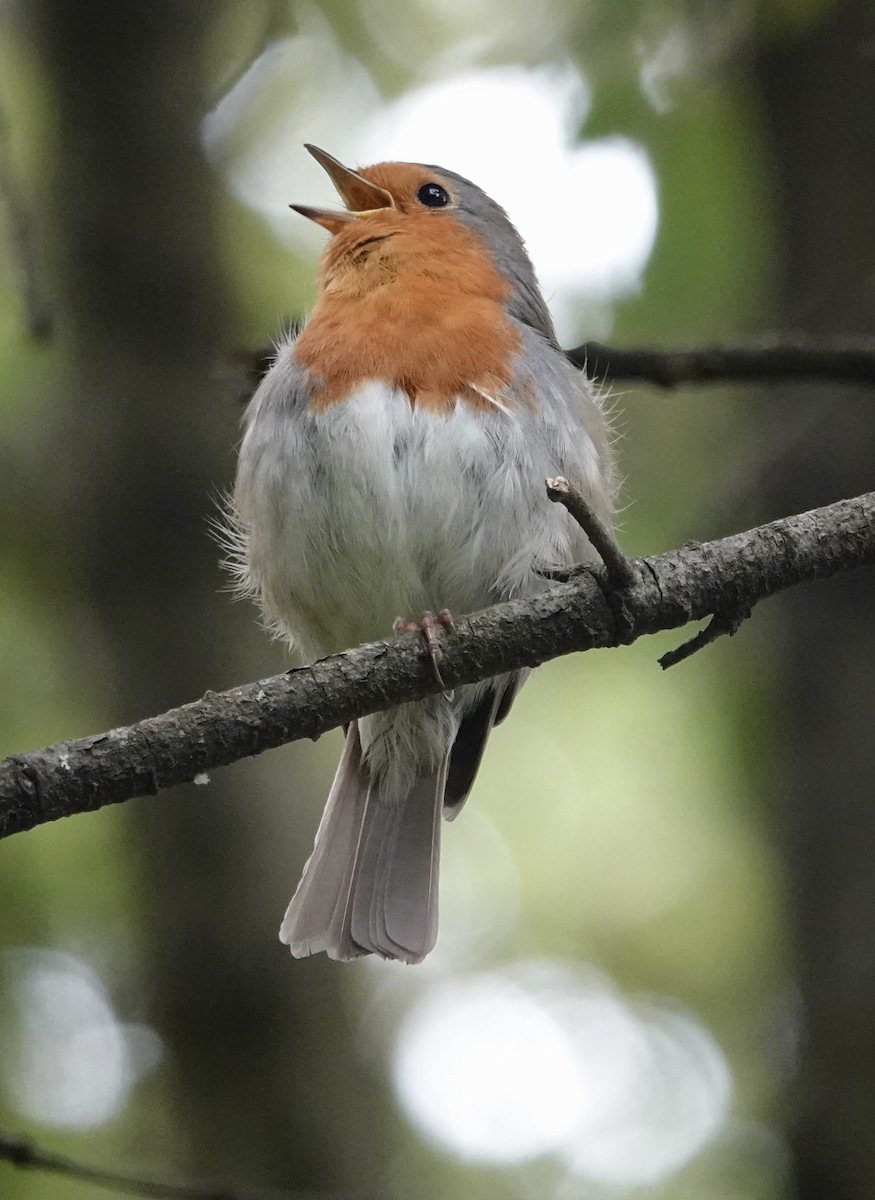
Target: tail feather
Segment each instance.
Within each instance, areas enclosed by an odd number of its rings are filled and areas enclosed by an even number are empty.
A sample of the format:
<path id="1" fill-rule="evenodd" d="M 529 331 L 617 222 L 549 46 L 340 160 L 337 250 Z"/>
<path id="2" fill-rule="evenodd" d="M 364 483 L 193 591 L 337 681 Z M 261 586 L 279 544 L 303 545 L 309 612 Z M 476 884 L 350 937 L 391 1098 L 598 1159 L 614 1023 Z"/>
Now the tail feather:
<path id="1" fill-rule="evenodd" d="M 403 797 L 372 792 L 368 805 L 357 861 L 350 913 L 351 938 L 384 957 L 417 963 L 432 949 L 437 935 L 440 822 L 444 791 L 445 774 L 444 770 L 418 778 Z"/>
<path id="2" fill-rule="evenodd" d="M 417 778 L 402 794 L 393 794 L 386 783 L 372 782 L 363 759 L 357 723 L 352 723 L 347 732 L 344 750 L 316 837 L 316 843 L 281 927 L 280 938 L 297 958 L 324 950 L 334 959 L 350 959 L 368 953 L 412 963 L 421 961 L 434 945 L 437 931 L 440 822 L 447 768 Z"/>
<path id="3" fill-rule="evenodd" d="M 305 865 L 301 880 L 285 915 L 280 932 L 280 940 L 288 945 L 295 958 L 324 951 L 334 958 L 351 959 L 366 953 L 364 949 L 355 945 L 344 931 L 344 919 L 367 802 L 367 782 L 363 774 L 362 754 L 357 725 L 353 723 L 348 729 L 342 755 L 316 836 L 313 852 Z"/>

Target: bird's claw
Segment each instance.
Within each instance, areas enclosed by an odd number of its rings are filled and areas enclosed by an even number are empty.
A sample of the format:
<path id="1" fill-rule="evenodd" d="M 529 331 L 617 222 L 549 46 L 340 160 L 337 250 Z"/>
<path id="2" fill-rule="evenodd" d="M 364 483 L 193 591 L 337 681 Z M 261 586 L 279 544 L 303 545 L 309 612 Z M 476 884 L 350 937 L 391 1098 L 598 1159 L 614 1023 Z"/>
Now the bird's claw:
<path id="1" fill-rule="evenodd" d="M 445 695 L 452 697 L 447 690 L 439 665 L 443 655 L 435 627 L 439 626 L 451 633 L 456 633 L 456 626 L 451 612 L 447 609 L 442 609 L 435 615 L 430 612 L 425 612 L 417 623 L 401 617 L 396 618 L 393 624 L 393 632 L 397 635 L 402 633 L 419 632 L 423 636 L 435 679 L 444 691 Z"/>

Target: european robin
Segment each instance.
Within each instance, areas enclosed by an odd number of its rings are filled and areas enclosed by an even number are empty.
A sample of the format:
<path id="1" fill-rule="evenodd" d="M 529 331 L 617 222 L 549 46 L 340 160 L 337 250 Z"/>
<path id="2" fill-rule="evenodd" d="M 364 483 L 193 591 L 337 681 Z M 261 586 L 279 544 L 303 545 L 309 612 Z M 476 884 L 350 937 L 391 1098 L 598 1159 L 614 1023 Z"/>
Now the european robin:
<path id="1" fill-rule="evenodd" d="M 562 474 L 579 489 L 603 520 L 610 521 L 615 489 L 608 420 L 593 385 L 564 356 L 522 240 L 500 206 L 469 180 L 440 167 L 392 161 L 353 171 L 316 147 L 306 147 L 333 180 L 346 211 L 292 206 L 330 232 L 318 273 L 319 296 L 301 333 L 284 341 L 247 410 L 232 510 L 242 587 L 256 596 L 269 623 L 311 660 L 388 634 L 397 616 L 444 610 L 461 614 L 545 589 L 549 570 L 596 558 L 587 538 L 563 508 L 548 501 L 544 479 Z M 527 672 L 518 671 L 352 722 L 311 855 L 279 933 L 296 957 L 322 951 L 341 961 L 370 953 L 411 963 L 421 961 L 434 945 L 437 931 L 440 817 L 454 818 L 470 791 L 491 727 L 506 716 Z"/>

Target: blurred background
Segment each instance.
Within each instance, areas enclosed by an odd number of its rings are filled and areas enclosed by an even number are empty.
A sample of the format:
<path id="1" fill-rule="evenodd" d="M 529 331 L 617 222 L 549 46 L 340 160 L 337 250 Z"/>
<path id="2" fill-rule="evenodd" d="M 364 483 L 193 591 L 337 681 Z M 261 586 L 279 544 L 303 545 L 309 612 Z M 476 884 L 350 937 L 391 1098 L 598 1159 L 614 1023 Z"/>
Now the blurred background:
<path id="1" fill-rule="evenodd" d="M 445 830 L 440 943 L 424 965 L 291 959 L 275 934 L 308 852 L 339 751 L 338 733 L 233 766 L 194 786 L 50 825 L 0 844 L 0 1129 L 89 1162 L 141 1174 L 356 1196 L 549 1200 L 857 1200 L 875 1193 L 874 577 L 870 571 L 802 589 L 762 607 L 740 633 L 663 675 L 655 660 L 679 635 L 555 662 L 538 671 L 493 742 L 464 819 Z M 351 164 L 395 157 L 442 164 L 477 181 L 507 208 L 529 245 L 565 342 L 727 343 L 763 332 L 870 335 L 875 317 L 875 21 L 870 0 L 333 0 L 321 2 L 6 0 L 0 8 L 0 753 L 98 731 L 286 667 L 286 653 L 230 595 L 208 524 L 232 476 L 247 379 L 242 363 L 308 309 L 322 234 L 286 206 L 330 200 L 330 183 L 301 146 L 311 140 Z M 723 534 L 873 488 L 875 462 L 871 392 L 818 385 L 658 390 L 617 383 L 623 545 L 641 554 Z M 92 1187 L 0 1165 L 0 1195 L 17 1200 L 78 1200 Z"/>

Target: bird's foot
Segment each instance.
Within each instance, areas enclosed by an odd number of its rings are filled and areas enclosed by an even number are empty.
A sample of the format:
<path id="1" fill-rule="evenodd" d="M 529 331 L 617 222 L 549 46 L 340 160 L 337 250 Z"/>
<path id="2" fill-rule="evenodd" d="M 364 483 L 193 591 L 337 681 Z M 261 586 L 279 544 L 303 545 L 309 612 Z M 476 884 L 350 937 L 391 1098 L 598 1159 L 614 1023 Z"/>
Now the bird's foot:
<path id="1" fill-rule="evenodd" d="M 447 609 L 442 609 L 435 615 L 430 612 L 425 612 L 417 623 L 401 617 L 396 618 L 393 624 L 393 632 L 397 635 L 402 633 L 419 632 L 423 636 L 436 681 L 446 690 L 446 686 L 440 670 L 440 662 L 443 656 L 436 630 L 441 627 L 448 632 L 455 633 L 456 628 L 452 613 Z"/>

